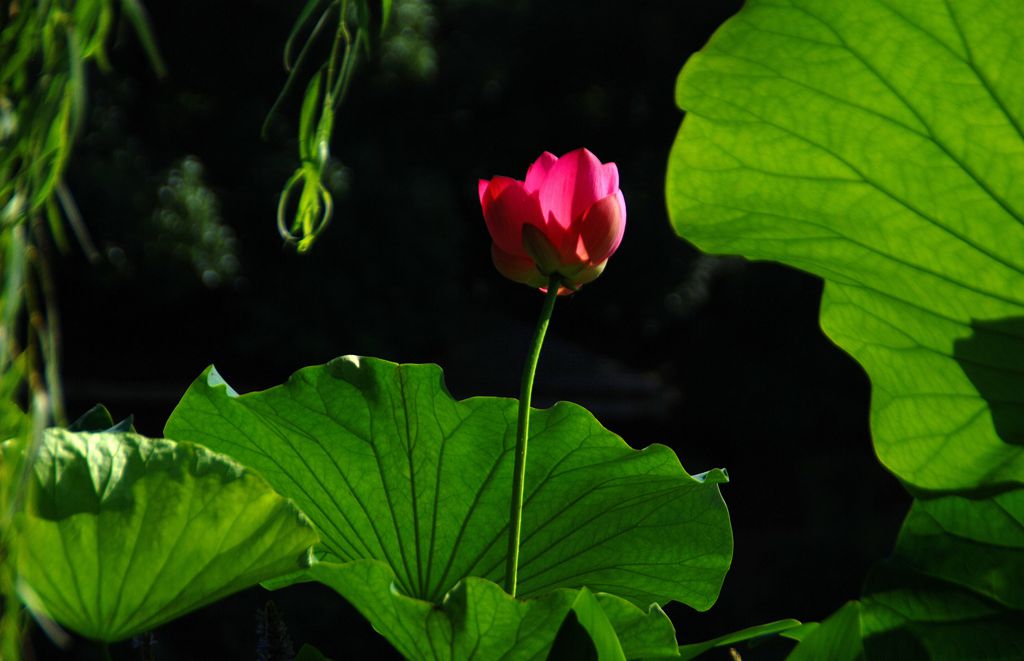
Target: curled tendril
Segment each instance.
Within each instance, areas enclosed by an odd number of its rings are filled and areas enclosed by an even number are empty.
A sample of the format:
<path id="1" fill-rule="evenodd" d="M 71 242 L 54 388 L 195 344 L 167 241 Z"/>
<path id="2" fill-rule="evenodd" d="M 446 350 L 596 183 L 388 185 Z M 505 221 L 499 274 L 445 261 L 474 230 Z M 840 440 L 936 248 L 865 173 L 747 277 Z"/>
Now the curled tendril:
<path id="1" fill-rule="evenodd" d="M 318 236 L 329 225 L 333 212 L 333 201 L 330 193 L 322 182 L 321 169 L 308 161 L 292 175 L 286 183 L 280 195 L 277 213 L 278 231 L 287 243 L 296 244 L 298 252 L 303 253 L 308 251 Z M 295 190 L 301 187 L 297 204 L 290 226 L 287 220 L 289 202 Z"/>
<path id="2" fill-rule="evenodd" d="M 329 37 L 331 25 L 335 26 L 329 55 L 310 78 L 304 95 L 299 118 L 298 145 L 302 164 L 287 181 L 282 190 L 278 205 L 277 224 L 281 236 L 301 253 L 308 251 L 321 231 L 325 229 L 331 219 L 333 200 L 324 182 L 329 156 L 329 143 L 333 135 L 335 112 L 345 97 L 361 52 L 369 57 L 371 48 L 371 33 L 379 30 L 381 34 L 387 28 L 393 4 L 392 0 L 381 0 L 379 18 L 371 19 L 371 0 L 306 0 L 290 32 L 284 48 L 284 65 L 289 77 L 269 112 L 261 130 L 265 138 L 271 122 L 286 97 L 290 95 L 308 68 L 303 66 L 316 44 Z M 294 190 L 302 186 L 292 217 L 288 217 Z M 301 35 L 306 35 L 304 45 L 294 54 Z"/>

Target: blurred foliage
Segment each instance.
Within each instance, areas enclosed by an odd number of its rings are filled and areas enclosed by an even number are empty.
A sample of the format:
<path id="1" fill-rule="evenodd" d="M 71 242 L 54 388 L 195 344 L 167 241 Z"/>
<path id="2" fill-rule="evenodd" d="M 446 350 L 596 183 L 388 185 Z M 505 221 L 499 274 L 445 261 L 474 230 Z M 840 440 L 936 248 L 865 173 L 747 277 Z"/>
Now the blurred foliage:
<path id="1" fill-rule="evenodd" d="M 112 282 L 133 278 L 161 277 L 164 282 L 149 285 L 154 297 L 174 291 L 179 294 L 199 288 L 235 290 L 246 282 L 241 273 L 237 230 L 223 222 L 222 205 L 217 189 L 207 184 L 207 167 L 199 156 L 187 152 L 182 156 L 180 148 L 156 159 L 132 124 L 132 108 L 140 99 L 140 89 L 129 79 L 103 79 L 94 88 L 87 127 L 77 148 L 90 166 L 71 175 L 80 202 L 89 209 L 90 227 L 100 258 L 91 270 Z M 169 104 L 173 113 L 183 106 L 194 112 L 204 107 L 205 100 L 185 93 Z M 327 181 L 332 190 L 344 190 L 347 178 L 343 168 L 332 161 Z"/>
<path id="2" fill-rule="evenodd" d="M 438 69 L 437 54 L 433 41 L 437 27 L 436 11 L 430 0 L 396 0 L 393 5 L 389 30 L 383 37 L 380 49 L 380 59 L 382 66 L 382 76 L 386 82 L 395 83 L 403 78 L 417 82 L 429 82 L 435 78 Z"/>
<path id="3" fill-rule="evenodd" d="M 95 60 L 102 69 L 109 68 L 105 45 L 117 8 L 134 24 L 156 70 L 162 73 L 163 67 L 140 5 L 134 0 L 123 0 L 116 5 L 113 0 L 72 1 L 42 0 L 28 3 L 4 2 L 0 14 L 0 144 L 0 221 L 5 227 L 41 213 L 47 217 L 58 243 L 64 242 L 55 200 L 72 144 L 81 127 L 86 100 L 85 64 Z"/>
<path id="4" fill-rule="evenodd" d="M 187 156 L 169 172 L 166 182 L 159 188 L 159 202 L 152 219 L 153 238 L 147 245 L 147 258 L 160 261 L 175 260 L 190 264 L 205 286 L 213 288 L 234 284 L 239 274 L 239 262 L 236 252 L 237 241 L 233 229 L 222 222 L 216 195 L 203 183 L 201 163 L 194 156 Z"/>
<path id="5" fill-rule="evenodd" d="M 62 252 L 68 249 L 65 226 L 70 226 L 86 254 L 96 255 L 63 177 L 73 144 L 83 124 L 86 101 L 86 65 L 94 61 L 103 69 L 109 69 L 106 45 L 117 15 L 132 23 L 157 72 L 164 70 L 141 5 L 135 0 L 41 0 L 25 2 L 6 0 L 0 3 L 0 272 L 3 278 L 0 299 L 0 441 L 10 439 L 16 450 L 0 463 L 0 581 L 4 604 L 0 629 L 0 659 L 20 659 L 20 637 L 24 624 L 12 569 L 7 559 L 13 515 L 20 509 L 24 496 L 26 467 L 32 463 L 42 430 L 50 421 L 64 422 L 59 370 L 59 336 L 54 285 L 50 266 L 51 240 Z"/>

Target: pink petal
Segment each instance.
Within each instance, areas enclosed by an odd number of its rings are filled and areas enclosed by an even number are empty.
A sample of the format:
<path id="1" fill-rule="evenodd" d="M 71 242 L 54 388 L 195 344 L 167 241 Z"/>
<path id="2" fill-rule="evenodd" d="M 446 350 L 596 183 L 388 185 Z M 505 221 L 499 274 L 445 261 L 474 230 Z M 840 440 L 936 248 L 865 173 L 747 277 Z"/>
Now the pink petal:
<path id="1" fill-rule="evenodd" d="M 478 182 L 478 192 L 481 205 L 482 206 L 484 202 L 484 197 L 487 191 L 488 187 L 490 183 L 488 180 L 480 179 Z"/>
<path id="2" fill-rule="evenodd" d="M 553 244 L 558 247 L 561 261 L 565 268 L 561 269 L 562 273 L 569 277 L 574 268 L 580 268 L 590 261 L 588 252 L 577 227 L 574 227 L 563 233 L 560 242 Z"/>
<path id="3" fill-rule="evenodd" d="M 567 154 L 558 159 L 551 168 L 540 189 L 540 203 L 546 217 L 553 218 L 556 223 L 564 228 L 579 220 L 584 212 L 597 201 L 615 192 L 618 186 L 618 176 L 617 167 L 613 164 L 603 165 L 592 153 L 585 149 L 578 149 Z"/>
<path id="4" fill-rule="evenodd" d="M 504 251 L 496 244 L 492 244 L 492 260 L 497 270 L 505 277 L 511 280 L 534 287 L 542 287 L 548 283 L 548 278 L 541 274 L 532 260 L 528 258 L 510 254 Z"/>
<path id="5" fill-rule="evenodd" d="M 620 186 L 617 165 L 613 162 L 602 164 L 602 168 L 607 186 L 606 194 L 609 195 L 619 190 Z"/>
<path id="6" fill-rule="evenodd" d="M 497 197 L 506 187 L 515 183 L 522 183 L 512 178 L 503 176 L 495 176 L 488 182 L 486 187 L 484 190 L 484 198 L 486 198 L 488 191 L 492 199 Z M 482 207 L 484 204 L 484 200 L 482 197 L 481 201 Z M 478 183 L 478 192 L 481 186 Z"/>
<path id="7" fill-rule="evenodd" d="M 522 182 L 504 177 L 495 177 L 491 181 L 483 200 L 483 214 L 490 234 L 495 244 L 505 252 L 520 257 L 526 257 L 522 244 L 522 225 L 527 222 L 540 227 L 544 226 L 537 195 L 526 192 Z"/>
<path id="8" fill-rule="evenodd" d="M 526 175 L 525 184 L 527 191 L 534 192 L 541 188 L 551 169 L 558 159 L 554 154 L 545 151 L 530 167 Z"/>
<path id="9" fill-rule="evenodd" d="M 580 239 L 585 249 L 586 259 L 591 262 L 602 262 L 613 254 L 621 242 L 624 233 L 626 218 L 625 202 L 620 190 L 596 202 L 586 211 L 579 225 Z"/>

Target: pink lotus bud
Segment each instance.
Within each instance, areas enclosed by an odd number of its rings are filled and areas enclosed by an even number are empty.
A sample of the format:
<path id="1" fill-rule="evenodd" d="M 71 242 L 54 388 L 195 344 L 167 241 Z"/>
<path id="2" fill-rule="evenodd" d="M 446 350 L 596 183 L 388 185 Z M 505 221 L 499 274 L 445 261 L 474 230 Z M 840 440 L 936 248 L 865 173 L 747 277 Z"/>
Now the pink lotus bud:
<path id="1" fill-rule="evenodd" d="M 603 164 L 587 149 L 577 149 L 559 158 L 545 151 L 529 169 L 524 182 L 499 175 L 490 180 L 480 180 L 478 190 L 486 224 L 492 239 L 492 257 L 497 270 L 508 279 L 538 288 L 547 287 L 551 275 L 558 274 L 563 278 L 565 287 L 558 293 L 566 294 L 598 277 L 622 240 L 626 218 L 624 198 L 619 188 L 618 170 L 614 163 Z"/>

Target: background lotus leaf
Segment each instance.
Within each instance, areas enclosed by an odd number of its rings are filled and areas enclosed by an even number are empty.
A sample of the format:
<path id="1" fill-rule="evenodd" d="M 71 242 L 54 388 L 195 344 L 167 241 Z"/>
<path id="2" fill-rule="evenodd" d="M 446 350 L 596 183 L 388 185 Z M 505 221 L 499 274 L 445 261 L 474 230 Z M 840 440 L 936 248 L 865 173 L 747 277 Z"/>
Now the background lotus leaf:
<path id="1" fill-rule="evenodd" d="M 317 535 L 307 518 L 258 476 L 230 459 L 193 444 L 146 438 L 132 433 L 79 433 L 53 429 L 46 431 L 30 477 L 30 495 L 25 512 L 16 514 L 14 544 L 19 591 L 27 605 L 86 637 L 109 642 L 125 639 L 260 581 L 304 568 Z"/>

